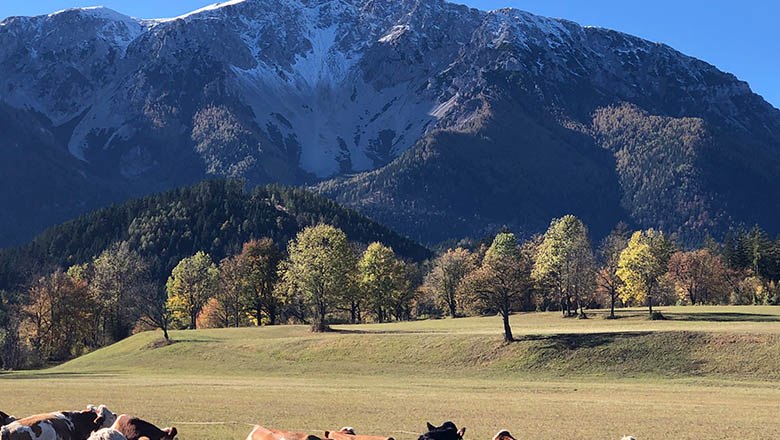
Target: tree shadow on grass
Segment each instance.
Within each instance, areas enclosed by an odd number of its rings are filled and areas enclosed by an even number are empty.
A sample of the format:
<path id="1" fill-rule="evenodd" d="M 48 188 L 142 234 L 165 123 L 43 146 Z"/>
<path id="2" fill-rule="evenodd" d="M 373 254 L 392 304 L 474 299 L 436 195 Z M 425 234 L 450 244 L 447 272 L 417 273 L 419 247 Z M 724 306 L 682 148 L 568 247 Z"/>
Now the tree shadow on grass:
<path id="1" fill-rule="evenodd" d="M 448 332 L 436 330 L 369 330 L 347 329 L 337 329 L 333 328 L 329 333 L 350 335 L 348 334 L 362 335 L 360 334 L 371 335 L 404 335 L 427 334 L 449 334 Z"/>
<path id="2" fill-rule="evenodd" d="M 710 313 L 669 313 L 665 314 L 666 318 L 670 320 L 705 322 L 709 321 L 712 322 L 776 322 L 780 323 L 780 316 L 776 315 L 747 313 L 725 312 L 714 312 Z"/>
<path id="3" fill-rule="evenodd" d="M 37 372 L 32 372 L 28 370 L 22 371 L 0 373 L 0 380 L 29 380 L 52 379 L 75 379 L 84 377 L 95 378 L 110 378 L 118 376 L 118 374 L 107 372 L 100 373 L 82 372 L 48 372 L 44 370 Z"/>
<path id="4" fill-rule="evenodd" d="M 565 334 L 543 335 L 528 335 L 516 338 L 514 342 L 535 341 L 547 342 L 542 348 L 549 349 L 572 350 L 584 348 L 593 348 L 613 343 L 619 339 L 633 338 L 647 335 L 647 332 L 617 332 L 613 333 L 585 333 Z"/>

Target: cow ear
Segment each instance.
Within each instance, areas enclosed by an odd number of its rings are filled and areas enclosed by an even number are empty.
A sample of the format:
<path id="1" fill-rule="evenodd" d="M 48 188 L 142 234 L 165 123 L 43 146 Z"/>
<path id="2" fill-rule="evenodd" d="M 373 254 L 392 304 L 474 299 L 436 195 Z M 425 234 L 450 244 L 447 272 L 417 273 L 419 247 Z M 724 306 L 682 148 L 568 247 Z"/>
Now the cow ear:
<path id="1" fill-rule="evenodd" d="M 461 427 L 459 431 L 458 430 L 458 435 L 461 439 L 465 434 L 466 430 L 466 427 Z"/>
<path id="2" fill-rule="evenodd" d="M 432 431 L 433 431 L 437 428 L 434 426 L 429 422 L 427 422 L 427 428 L 429 432 Z"/>
<path id="3" fill-rule="evenodd" d="M 177 434 L 177 429 L 174 427 L 170 427 L 172 428 L 167 428 L 163 430 L 163 431 L 167 433 L 167 434 L 170 439 L 174 439 L 175 438 Z"/>

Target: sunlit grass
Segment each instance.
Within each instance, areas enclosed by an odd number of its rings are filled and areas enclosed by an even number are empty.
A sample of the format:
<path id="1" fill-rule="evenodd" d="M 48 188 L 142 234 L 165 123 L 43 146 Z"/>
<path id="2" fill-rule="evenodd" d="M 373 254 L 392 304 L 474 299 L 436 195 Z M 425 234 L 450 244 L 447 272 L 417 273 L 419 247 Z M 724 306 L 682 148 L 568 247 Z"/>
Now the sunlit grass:
<path id="1" fill-rule="evenodd" d="M 519 439 L 617 439 L 628 433 L 643 439 L 743 439 L 772 438 L 780 433 L 776 416 L 780 401 L 780 307 L 692 307 L 663 309 L 668 321 L 647 321 L 643 309 L 621 311 L 621 319 L 607 320 L 595 314 L 589 320 L 561 319 L 557 313 L 519 314 L 512 318 L 518 342 L 508 345 L 501 342 L 499 318 L 472 318 L 376 325 L 334 326 L 339 331 L 314 336 L 303 326 L 172 332 L 175 344 L 158 347 L 159 333 L 145 333 L 50 370 L 0 376 L 3 398 L 0 409 L 19 415 L 57 409 L 78 408 L 88 403 L 104 402 L 120 412 L 133 413 L 163 425 L 177 425 L 182 440 L 243 439 L 254 423 L 313 432 L 350 425 L 365 433 L 391 435 L 400 440 L 415 439 L 427 420 L 437 423 L 450 418 L 468 427 L 467 439 L 489 439 L 499 428 L 507 428 Z"/>

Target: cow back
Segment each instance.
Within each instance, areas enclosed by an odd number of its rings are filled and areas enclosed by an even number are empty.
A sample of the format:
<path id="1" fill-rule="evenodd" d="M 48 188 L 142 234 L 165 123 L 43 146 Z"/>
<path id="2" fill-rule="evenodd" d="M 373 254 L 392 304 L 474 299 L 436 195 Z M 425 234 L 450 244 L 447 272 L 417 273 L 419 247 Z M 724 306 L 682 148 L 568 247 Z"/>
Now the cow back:
<path id="1" fill-rule="evenodd" d="M 256 424 L 255 426 L 247 438 L 247 440 L 322 440 L 320 437 L 306 433 L 269 429 Z"/>
<path id="2" fill-rule="evenodd" d="M 7 425 L 2 427 L 2 440 L 86 440 L 86 437 L 80 438 L 74 436 L 73 426 L 66 413 L 49 413 L 36 415 L 17 420 Z"/>
<path id="3" fill-rule="evenodd" d="M 355 434 L 351 434 L 341 431 L 325 431 L 325 438 L 331 440 L 395 440 L 391 437 L 379 436 L 365 435 Z"/>

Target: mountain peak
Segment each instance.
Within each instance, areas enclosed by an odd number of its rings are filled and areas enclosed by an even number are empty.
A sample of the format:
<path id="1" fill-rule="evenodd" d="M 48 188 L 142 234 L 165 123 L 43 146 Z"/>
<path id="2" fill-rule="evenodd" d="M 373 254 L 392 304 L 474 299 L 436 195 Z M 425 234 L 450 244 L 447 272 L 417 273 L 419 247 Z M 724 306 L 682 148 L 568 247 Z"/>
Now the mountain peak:
<path id="1" fill-rule="evenodd" d="M 70 8 L 58 11 L 48 14 L 47 17 L 53 17 L 71 14 L 77 14 L 83 16 L 111 21 L 121 21 L 125 22 L 129 21 L 134 22 L 138 22 L 133 18 L 109 8 L 102 6 L 90 6 L 92 7 Z"/>

